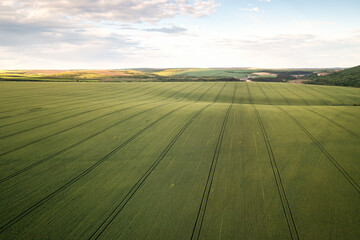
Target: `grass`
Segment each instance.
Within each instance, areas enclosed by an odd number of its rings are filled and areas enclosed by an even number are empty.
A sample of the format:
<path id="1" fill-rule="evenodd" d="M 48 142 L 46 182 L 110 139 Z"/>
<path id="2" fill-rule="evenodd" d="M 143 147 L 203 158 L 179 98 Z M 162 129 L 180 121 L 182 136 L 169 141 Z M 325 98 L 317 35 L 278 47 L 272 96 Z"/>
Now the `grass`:
<path id="1" fill-rule="evenodd" d="M 360 136 L 358 125 L 360 110 L 355 104 L 360 104 L 360 89 L 352 88 L 276 83 L 186 82 L 163 83 L 157 82 L 112 83 L 0 82 L 0 213 L 0 239 L 83 239 L 208 239 L 356 239 L 360 234 L 359 220 L 360 212 L 360 167 L 358 163 Z"/>

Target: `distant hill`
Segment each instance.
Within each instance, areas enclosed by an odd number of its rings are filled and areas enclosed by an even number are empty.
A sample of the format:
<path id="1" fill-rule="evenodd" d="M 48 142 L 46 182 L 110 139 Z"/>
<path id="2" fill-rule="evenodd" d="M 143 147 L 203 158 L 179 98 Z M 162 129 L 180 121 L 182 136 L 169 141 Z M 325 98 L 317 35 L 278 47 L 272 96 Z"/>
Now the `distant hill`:
<path id="1" fill-rule="evenodd" d="M 272 69 L 250 68 L 135 68 L 137 69 L 89 70 L 0 70 L 0 81 L 52 81 L 100 82 L 117 82 L 148 81 L 146 82 L 159 81 L 167 82 L 182 81 L 245 81 L 268 82 L 286 82 L 290 80 L 301 79 L 305 78 L 310 75 L 317 75 L 313 73 L 328 74 L 338 70 L 332 69 Z"/>
<path id="2" fill-rule="evenodd" d="M 360 65 L 355 67 L 354 67 L 330 74 L 325 76 L 318 76 L 317 74 L 313 74 L 307 78 L 311 81 L 308 81 L 305 83 L 312 84 L 326 85 L 341 86 L 360 87 Z"/>

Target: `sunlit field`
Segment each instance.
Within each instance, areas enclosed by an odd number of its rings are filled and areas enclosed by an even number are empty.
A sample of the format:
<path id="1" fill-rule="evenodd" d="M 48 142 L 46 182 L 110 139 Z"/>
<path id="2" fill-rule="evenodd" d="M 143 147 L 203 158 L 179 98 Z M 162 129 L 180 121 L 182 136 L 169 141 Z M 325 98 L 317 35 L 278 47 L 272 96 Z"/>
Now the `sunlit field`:
<path id="1" fill-rule="evenodd" d="M 60 83 L 0 82 L 0 239 L 357 239 L 360 235 L 360 124 L 360 103 L 360 89 L 352 88 L 280 83 L 207 82 L 141 83 Z M 161 73 L 167 75 L 175 71 Z"/>

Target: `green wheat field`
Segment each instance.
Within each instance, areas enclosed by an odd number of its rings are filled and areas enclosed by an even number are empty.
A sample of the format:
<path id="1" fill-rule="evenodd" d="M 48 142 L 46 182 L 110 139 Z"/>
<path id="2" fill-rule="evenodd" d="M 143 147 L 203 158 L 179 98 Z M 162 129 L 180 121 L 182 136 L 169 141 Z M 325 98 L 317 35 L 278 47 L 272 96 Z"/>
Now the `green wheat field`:
<path id="1" fill-rule="evenodd" d="M 0 82 L 0 239 L 273 239 L 359 239 L 360 232 L 360 89 L 283 83 L 204 82 L 61 83 L 57 82 Z"/>

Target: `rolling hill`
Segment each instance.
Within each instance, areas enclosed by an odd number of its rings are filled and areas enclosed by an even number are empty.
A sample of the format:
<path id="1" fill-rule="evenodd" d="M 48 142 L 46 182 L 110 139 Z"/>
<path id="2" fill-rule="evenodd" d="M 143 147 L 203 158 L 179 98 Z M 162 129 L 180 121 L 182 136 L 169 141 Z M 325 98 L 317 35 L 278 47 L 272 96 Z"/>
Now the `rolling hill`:
<path id="1" fill-rule="evenodd" d="M 360 87 L 360 65 L 355 67 L 354 67 L 341 71 L 329 74 L 330 75 L 322 76 L 318 76 L 315 74 L 308 78 L 312 80 L 307 82 L 307 83 L 312 84 L 324 85 L 343 86 Z"/>

